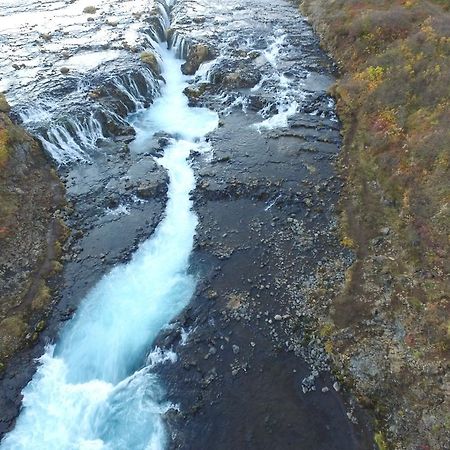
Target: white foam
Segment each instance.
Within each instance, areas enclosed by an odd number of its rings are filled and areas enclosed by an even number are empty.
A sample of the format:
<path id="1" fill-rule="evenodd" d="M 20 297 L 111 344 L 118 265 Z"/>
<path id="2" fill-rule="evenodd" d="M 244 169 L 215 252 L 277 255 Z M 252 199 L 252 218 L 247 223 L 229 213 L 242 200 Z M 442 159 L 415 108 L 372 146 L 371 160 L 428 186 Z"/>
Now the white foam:
<path id="1" fill-rule="evenodd" d="M 282 105 L 278 108 L 282 109 L 276 114 L 258 123 L 253 125 L 260 133 L 263 130 L 268 130 L 284 128 L 288 128 L 288 119 L 296 113 L 298 109 L 298 102 L 294 101 L 287 105 Z"/>

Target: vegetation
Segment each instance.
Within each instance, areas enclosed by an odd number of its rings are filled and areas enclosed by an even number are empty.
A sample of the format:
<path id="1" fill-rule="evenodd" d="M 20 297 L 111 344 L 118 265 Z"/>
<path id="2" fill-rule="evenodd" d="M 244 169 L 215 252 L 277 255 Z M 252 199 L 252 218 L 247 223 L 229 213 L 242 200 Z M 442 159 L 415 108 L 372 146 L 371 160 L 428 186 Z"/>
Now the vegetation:
<path id="1" fill-rule="evenodd" d="M 357 260 L 349 270 L 344 290 L 329 314 L 334 323 L 333 346 L 337 365 L 346 370 L 360 397 L 377 412 L 383 432 L 376 435 L 379 448 L 440 448 L 449 437 L 450 423 L 439 410 L 446 410 L 443 374 L 448 363 L 450 350 L 449 288 L 450 188 L 449 178 L 450 142 L 450 2 L 417 0 L 303 0 L 302 7 L 321 36 L 324 45 L 338 61 L 342 75 L 333 89 L 343 126 L 344 142 L 340 167 L 346 183 L 341 203 L 342 242 L 355 250 Z M 376 380 L 374 388 L 356 378 L 355 355 L 364 351 L 368 353 L 383 348 L 389 374 Z M 346 330 L 353 330 L 352 340 L 346 337 Z"/>

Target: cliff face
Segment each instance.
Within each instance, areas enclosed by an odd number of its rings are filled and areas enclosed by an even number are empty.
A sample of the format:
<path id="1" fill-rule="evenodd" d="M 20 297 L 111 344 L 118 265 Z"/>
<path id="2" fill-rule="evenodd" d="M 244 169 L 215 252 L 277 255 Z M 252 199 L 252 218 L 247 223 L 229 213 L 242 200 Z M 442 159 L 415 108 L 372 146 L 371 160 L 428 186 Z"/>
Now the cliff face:
<path id="1" fill-rule="evenodd" d="M 45 313 L 52 301 L 51 291 L 48 285 L 48 279 L 62 267 L 58 261 L 60 249 L 59 242 L 65 232 L 65 227 L 58 218 L 57 209 L 63 205 L 64 192 L 58 178 L 49 161 L 36 141 L 31 138 L 23 129 L 12 121 L 8 114 L 10 108 L 4 97 L 0 93 L 0 370 L 3 368 L 9 356 L 26 344 L 36 339 L 37 335 L 45 326 Z"/>
<path id="2" fill-rule="evenodd" d="M 324 333 L 328 340 L 327 347 L 344 379 L 363 402 L 374 410 L 378 420 L 377 442 L 380 448 L 413 449 L 446 449 L 450 440 L 449 406 L 448 385 L 449 337 L 448 264 L 450 223 L 448 211 L 449 189 L 450 134 L 448 129 L 450 105 L 450 17 L 448 1 L 318 0 L 304 0 L 300 5 L 322 38 L 323 43 L 340 65 L 341 77 L 333 89 L 344 132 L 344 144 L 341 161 L 341 171 L 345 179 L 344 193 L 341 198 L 342 243 L 354 249 L 356 261 L 347 273 L 345 287 L 328 312 L 329 325 Z"/>

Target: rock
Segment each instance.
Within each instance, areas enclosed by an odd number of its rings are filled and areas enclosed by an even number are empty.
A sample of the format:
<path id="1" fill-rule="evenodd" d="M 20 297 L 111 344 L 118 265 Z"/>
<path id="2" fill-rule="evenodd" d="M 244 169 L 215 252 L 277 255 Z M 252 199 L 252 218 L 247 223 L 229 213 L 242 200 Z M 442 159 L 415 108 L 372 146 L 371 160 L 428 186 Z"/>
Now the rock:
<path id="1" fill-rule="evenodd" d="M 282 316 L 278 314 L 274 316 L 274 320 L 279 321 L 283 320 L 282 319 Z"/>
<path id="2" fill-rule="evenodd" d="M 172 140 L 172 136 L 168 133 L 164 132 L 158 132 L 154 134 L 153 138 L 156 139 L 156 140 L 158 144 L 162 149 L 168 146 Z"/>
<path id="3" fill-rule="evenodd" d="M 235 355 L 239 354 L 240 350 L 240 347 L 237 345 L 233 344 L 232 347 L 233 352 Z"/>
<path id="4" fill-rule="evenodd" d="M 183 93 L 191 100 L 197 100 L 204 94 L 208 87 L 208 84 L 204 83 L 201 84 L 196 86 L 188 86 L 184 89 Z"/>
<path id="5" fill-rule="evenodd" d="M 105 96 L 106 95 L 106 91 L 101 87 L 97 87 L 90 92 L 88 94 L 89 97 L 94 100 Z"/>
<path id="6" fill-rule="evenodd" d="M 83 9 L 83 13 L 88 14 L 95 14 L 97 12 L 97 8 L 94 6 L 87 6 Z"/>
<path id="7" fill-rule="evenodd" d="M 140 58 L 143 63 L 149 66 L 153 73 L 157 75 L 161 75 L 161 70 L 158 61 L 156 57 L 153 53 L 146 51 L 141 53 Z"/>
<path id="8" fill-rule="evenodd" d="M 207 45 L 201 44 L 195 44 L 190 47 L 186 60 L 186 61 L 181 67 L 183 74 L 188 75 L 193 75 L 198 69 L 200 65 L 204 62 L 213 58 L 212 52 Z"/>
<path id="9" fill-rule="evenodd" d="M 67 67 L 62 67 L 61 66 L 60 71 L 62 74 L 66 74 L 69 73 L 70 69 Z"/>
<path id="10" fill-rule="evenodd" d="M 260 80 L 260 76 L 259 72 L 255 71 L 237 71 L 224 75 L 222 82 L 224 86 L 231 88 L 250 88 L 255 86 Z"/>
<path id="11" fill-rule="evenodd" d="M 119 21 L 117 18 L 108 18 L 106 22 L 109 25 L 115 27 L 118 25 Z"/>
<path id="12" fill-rule="evenodd" d="M 139 198 L 146 199 L 154 198 L 164 194 L 167 192 L 167 180 L 154 179 L 156 180 L 150 180 L 142 183 L 138 186 L 136 190 L 136 194 Z"/>
<path id="13" fill-rule="evenodd" d="M 9 113 L 11 109 L 10 105 L 9 104 L 3 94 L 0 93 L 0 112 L 3 113 Z"/>

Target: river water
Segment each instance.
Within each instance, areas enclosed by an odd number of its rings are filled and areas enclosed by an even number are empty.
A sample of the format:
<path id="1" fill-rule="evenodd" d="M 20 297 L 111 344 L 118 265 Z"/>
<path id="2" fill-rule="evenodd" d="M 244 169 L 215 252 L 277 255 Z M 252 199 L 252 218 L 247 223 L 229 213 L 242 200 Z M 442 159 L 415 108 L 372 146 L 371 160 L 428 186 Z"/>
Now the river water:
<path id="1" fill-rule="evenodd" d="M 191 151 L 209 151 L 203 137 L 215 128 L 218 120 L 217 114 L 206 109 L 189 107 L 183 92 L 186 82 L 180 70 L 181 61 L 162 44 L 159 50 L 165 82 L 161 95 L 150 108 L 136 113 L 131 120 L 138 132 L 132 146 L 138 151 L 157 132 L 165 132 L 174 136 L 159 161 L 168 171 L 170 180 L 165 216 L 152 237 L 141 245 L 130 263 L 116 267 L 100 281 L 82 302 L 76 315 L 63 331 L 57 344 L 48 348 L 33 379 L 24 390 L 23 408 L 14 430 L 3 440 L 1 449 L 163 449 L 166 440 L 161 414 L 169 407 L 161 401 L 162 388 L 151 367 L 161 360 L 175 358 L 169 353 L 148 352 L 152 342 L 161 329 L 188 303 L 195 286 L 195 278 L 187 271 L 197 221 L 189 195 L 195 185 L 194 176 L 188 160 Z"/>

